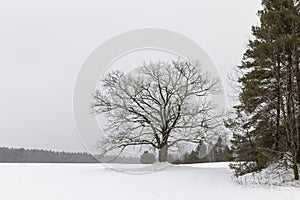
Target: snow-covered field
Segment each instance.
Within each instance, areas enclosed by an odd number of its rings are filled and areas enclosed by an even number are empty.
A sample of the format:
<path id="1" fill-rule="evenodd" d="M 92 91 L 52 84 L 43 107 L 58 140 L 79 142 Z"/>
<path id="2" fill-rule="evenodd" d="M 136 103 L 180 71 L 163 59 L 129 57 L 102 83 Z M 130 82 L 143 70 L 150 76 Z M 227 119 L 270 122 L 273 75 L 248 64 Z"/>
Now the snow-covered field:
<path id="1" fill-rule="evenodd" d="M 111 199 L 146 200 L 150 199 L 163 200 L 190 199 L 219 200 L 223 199 L 238 200 L 258 200 L 262 199 L 283 200 L 300 200 L 300 188 L 292 187 L 242 186 L 233 181 L 231 172 L 227 166 L 227 163 L 211 163 L 207 164 L 199 164 L 176 166 L 169 166 L 163 170 L 152 173 L 144 174 L 130 174 L 117 172 L 106 168 L 100 164 L 0 164 L 0 200 L 16 200 L 20 199 L 25 200 L 94 200 Z M 135 166 L 117 164 L 119 165 L 114 165 L 119 168 L 133 167 Z"/>

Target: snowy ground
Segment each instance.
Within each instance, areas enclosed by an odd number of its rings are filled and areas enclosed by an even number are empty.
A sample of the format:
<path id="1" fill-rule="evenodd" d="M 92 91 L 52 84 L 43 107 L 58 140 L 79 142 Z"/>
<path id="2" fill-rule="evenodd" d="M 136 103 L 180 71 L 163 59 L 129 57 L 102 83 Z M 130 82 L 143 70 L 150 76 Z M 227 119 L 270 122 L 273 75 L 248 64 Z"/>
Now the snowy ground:
<path id="1" fill-rule="evenodd" d="M 198 164 L 179 166 L 170 166 L 161 171 L 147 174 L 134 174 L 122 173 L 110 170 L 99 164 L 0 164 L 0 199 L 7 200 L 27 199 L 30 200 L 88 200 L 112 199 L 145 200 L 156 199 L 168 200 L 185 199 L 190 200 L 194 199 L 217 200 L 225 199 L 236 200 L 258 200 L 262 199 L 283 200 L 300 200 L 300 188 L 292 187 L 242 186 L 233 181 L 231 172 L 228 168 L 226 163 L 210 163 L 208 164 Z M 134 167 L 129 165 L 115 165 L 118 167 Z"/>

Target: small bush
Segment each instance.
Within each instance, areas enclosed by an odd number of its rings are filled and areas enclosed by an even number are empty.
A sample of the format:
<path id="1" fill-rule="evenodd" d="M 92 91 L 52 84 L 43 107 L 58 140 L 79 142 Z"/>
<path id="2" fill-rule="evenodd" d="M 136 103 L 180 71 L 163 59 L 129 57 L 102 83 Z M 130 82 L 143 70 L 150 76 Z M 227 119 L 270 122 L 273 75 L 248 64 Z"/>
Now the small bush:
<path id="1" fill-rule="evenodd" d="M 245 175 L 245 174 L 258 171 L 259 169 L 256 163 L 254 162 L 237 162 L 233 163 L 230 163 L 229 166 L 233 171 L 234 169 L 234 173 L 236 177 L 239 176 Z"/>
<path id="2" fill-rule="evenodd" d="M 147 152 L 149 151 L 143 151 L 145 152 L 141 155 L 140 162 L 143 164 L 151 164 L 155 163 L 156 159 L 155 160 L 155 155 L 152 153 Z"/>

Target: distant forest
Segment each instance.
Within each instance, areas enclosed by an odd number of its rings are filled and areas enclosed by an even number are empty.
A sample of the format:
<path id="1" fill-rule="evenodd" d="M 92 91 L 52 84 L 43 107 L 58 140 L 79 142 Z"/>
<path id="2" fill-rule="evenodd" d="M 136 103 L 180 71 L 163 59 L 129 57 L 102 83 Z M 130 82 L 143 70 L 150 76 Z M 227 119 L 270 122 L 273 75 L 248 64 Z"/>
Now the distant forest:
<path id="1" fill-rule="evenodd" d="M 58 152 L 50 150 L 25 149 L 23 148 L 14 148 L 0 147 L 0 163 L 57 163 L 99 163 L 99 161 L 91 155 L 87 153 L 83 152 L 79 152 L 75 153 L 71 152 Z M 114 162 L 119 163 L 140 163 L 139 158 L 123 157 L 119 157 L 115 159 L 113 156 L 105 156 L 105 157 L 98 159 L 102 162 L 110 163 Z"/>
<path id="2" fill-rule="evenodd" d="M 114 156 L 107 155 L 103 157 L 96 155 L 92 156 L 91 154 L 84 152 L 71 152 L 34 149 L 14 148 L 0 147 L 0 163 L 114 163 L 137 164 L 141 164 L 141 157 L 136 157 Z M 213 149 L 209 152 L 205 158 L 199 158 L 200 153 L 200 149 L 198 146 L 196 150 L 189 153 L 187 152 L 181 159 L 175 160 L 171 157 L 169 162 L 176 164 L 200 163 L 203 162 L 215 162 L 226 161 L 230 160 L 230 153 L 228 147 L 221 142 L 223 141 L 219 139 Z M 201 151 L 206 151 L 206 149 L 201 148 Z M 155 160 L 152 162 L 151 163 L 155 162 Z M 155 158 L 154 153 L 153 156 Z"/>

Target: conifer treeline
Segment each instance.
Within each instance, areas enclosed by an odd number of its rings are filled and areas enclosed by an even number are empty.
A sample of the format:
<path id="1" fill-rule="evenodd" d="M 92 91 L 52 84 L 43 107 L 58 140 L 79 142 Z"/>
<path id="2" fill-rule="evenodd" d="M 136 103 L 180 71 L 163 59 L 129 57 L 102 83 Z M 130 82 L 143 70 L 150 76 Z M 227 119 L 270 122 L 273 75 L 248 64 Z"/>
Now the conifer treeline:
<path id="1" fill-rule="evenodd" d="M 255 38 L 249 41 L 248 49 L 244 55 L 241 66 L 237 68 L 242 74 L 238 80 L 241 86 L 241 91 L 239 95 L 240 104 L 235 107 L 235 116 L 226 121 L 226 126 L 232 130 L 233 134 L 233 154 L 236 161 L 249 161 L 247 162 L 241 162 L 237 165 L 232 165 L 238 175 L 262 169 L 272 163 L 281 163 L 293 169 L 295 180 L 299 179 L 299 172 L 297 164 L 300 159 L 300 68 L 299 64 L 300 46 L 300 9 L 299 0 L 262 0 L 263 9 L 258 12 L 260 19 L 260 26 L 252 26 L 252 33 Z"/>
<path id="2" fill-rule="evenodd" d="M 0 163 L 97 163 L 101 162 L 102 163 L 118 163 L 135 164 L 139 164 L 140 162 L 138 157 L 113 156 L 105 155 L 107 156 L 96 155 L 92 156 L 92 155 L 85 152 L 74 152 L 56 151 L 48 150 L 34 149 L 14 148 L 0 147 Z"/>
<path id="3" fill-rule="evenodd" d="M 12 148 L 0 147 L 0 162 L 24 163 L 94 163 L 98 162 L 94 157 L 87 153 L 81 152 L 74 153 L 68 152 L 58 152 L 50 150 L 25 149 L 23 148 Z"/>

